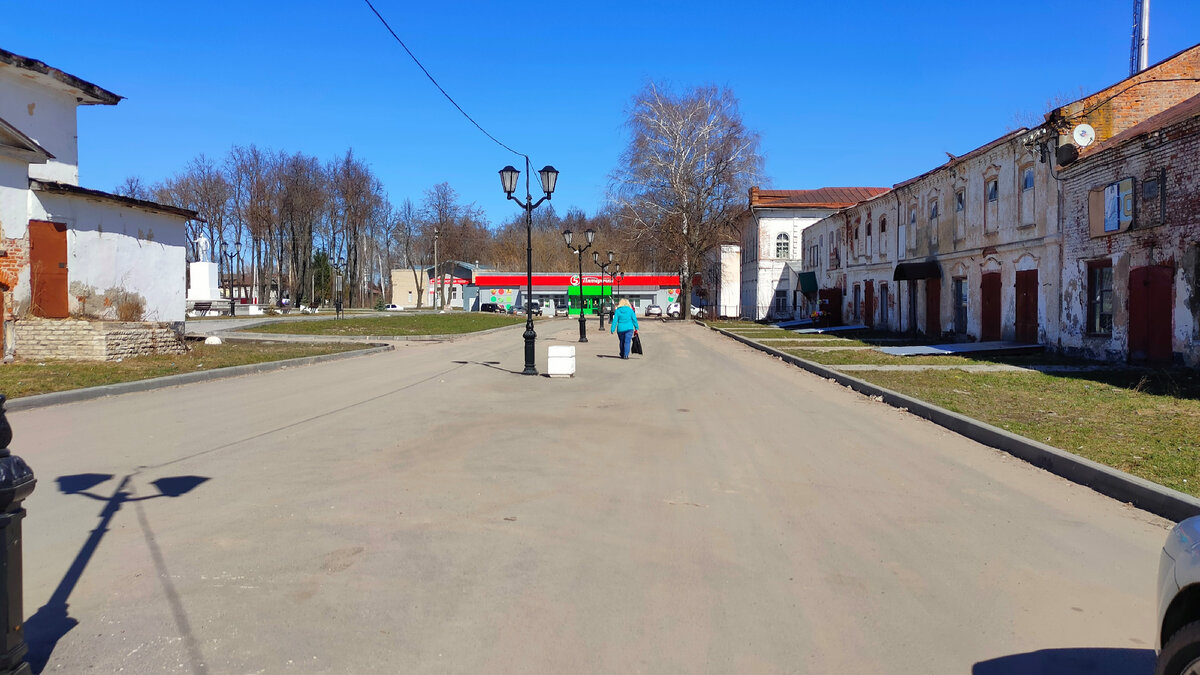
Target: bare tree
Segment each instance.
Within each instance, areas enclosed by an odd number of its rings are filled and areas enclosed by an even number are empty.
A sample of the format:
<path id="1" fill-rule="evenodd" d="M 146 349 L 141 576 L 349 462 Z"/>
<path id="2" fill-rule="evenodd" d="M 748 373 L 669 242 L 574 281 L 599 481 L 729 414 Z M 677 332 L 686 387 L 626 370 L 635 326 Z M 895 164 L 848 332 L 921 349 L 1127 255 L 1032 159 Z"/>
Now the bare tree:
<path id="1" fill-rule="evenodd" d="M 443 182 L 426 191 L 422 212 L 424 236 L 435 240 L 439 249 L 436 256 L 438 269 L 433 271 L 440 284 L 440 304 L 444 308 L 448 300 L 449 291 L 448 284 L 440 283 L 449 261 L 488 259 L 487 251 L 492 238 L 481 211 L 473 204 L 459 204 L 457 192 L 447 183 Z"/>
<path id="2" fill-rule="evenodd" d="M 126 197 L 143 200 L 152 200 L 154 196 L 149 186 L 144 183 L 140 177 L 136 176 L 127 176 L 114 190 L 114 194 Z"/>
<path id="3" fill-rule="evenodd" d="M 423 236 L 419 214 L 410 199 L 405 199 L 397 211 L 397 236 L 399 243 L 402 263 L 413 275 L 418 309 L 423 306 L 425 271 L 429 264 L 431 253 L 431 245 Z"/>
<path id="4" fill-rule="evenodd" d="M 669 249 L 678 263 L 681 280 L 683 318 L 690 317 L 691 274 L 704 272 L 705 254 L 720 243 L 733 238 L 736 215 L 744 210 L 745 194 L 761 173 L 758 136 L 743 125 L 736 98 L 730 90 L 713 86 L 698 87 L 677 96 L 652 82 L 635 95 L 627 123 L 632 138 L 612 179 L 612 194 L 633 243 Z"/>

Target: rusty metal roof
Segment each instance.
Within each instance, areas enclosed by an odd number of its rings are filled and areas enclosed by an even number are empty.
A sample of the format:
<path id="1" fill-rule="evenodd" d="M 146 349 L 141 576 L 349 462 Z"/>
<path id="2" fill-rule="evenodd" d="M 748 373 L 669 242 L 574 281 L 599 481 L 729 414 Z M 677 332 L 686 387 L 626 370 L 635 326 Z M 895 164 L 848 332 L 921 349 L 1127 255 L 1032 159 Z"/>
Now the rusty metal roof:
<path id="1" fill-rule="evenodd" d="M 73 90 L 79 94 L 77 98 L 79 103 L 83 105 L 116 105 L 123 97 L 61 70 L 50 66 L 38 60 L 18 55 L 0 48 L 0 67 L 9 66 L 46 76 Z"/>
<path id="2" fill-rule="evenodd" d="M 79 196 L 104 201 L 114 202 L 124 205 L 173 215 L 188 219 L 204 221 L 195 211 L 156 202 L 117 195 L 102 191 L 84 188 L 76 185 L 30 178 L 29 182 L 31 190 L 56 194 Z"/>
<path id="3" fill-rule="evenodd" d="M 34 140 L 25 134 L 17 128 L 0 117 L 0 132 L 5 132 L 15 139 L 23 148 L 21 149 L 37 157 L 34 162 L 38 163 L 43 162 L 48 159 L 53 159 L 56 157 L 48 151 Z"/>
<path id="4" fill-rule="evenodd" d="M 906 187 L 942 170 L 947 169 L 974 158 L 998 146 L 1011 141 L 1030 131 L 1030 130 L 1023 127 L 1015 131 L 1007 132 L 1000 137 L 968 152 L 963 155 L 953 156 L 946 162 L 917 176 L 894 185 L 893 190 Z"/>
<path id="5" fill-rule="evenodd" d="M 889 188 L 877 187 L 826 187 L 808 190 L 775 190 L 752 187 L 749 192 L 749 203 L 752 208 L 827 208 L 838 209 L 852 206 L 889 191 Z"/>

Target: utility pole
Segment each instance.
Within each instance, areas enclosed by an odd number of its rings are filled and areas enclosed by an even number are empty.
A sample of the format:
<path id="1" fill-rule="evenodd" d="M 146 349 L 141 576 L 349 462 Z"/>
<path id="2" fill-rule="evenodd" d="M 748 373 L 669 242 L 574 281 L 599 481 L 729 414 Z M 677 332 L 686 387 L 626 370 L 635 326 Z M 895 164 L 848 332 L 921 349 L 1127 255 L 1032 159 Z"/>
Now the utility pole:
<path id="1" fill-rule="evenodd" d="M 439 230 L 437 226 L 434 227 L 434 275 L 431 276 L 437 276 L 439 272 L 438 248 Z M 434 309 L 438 309 L 438 305 L 441 293 L 440 283 L 436 289 L 433 286 L 433 280 L 431 277 L 431 289 L 435 292 L 434 301 Z M 437 280 L 440 282 L 440 278 Z"/>

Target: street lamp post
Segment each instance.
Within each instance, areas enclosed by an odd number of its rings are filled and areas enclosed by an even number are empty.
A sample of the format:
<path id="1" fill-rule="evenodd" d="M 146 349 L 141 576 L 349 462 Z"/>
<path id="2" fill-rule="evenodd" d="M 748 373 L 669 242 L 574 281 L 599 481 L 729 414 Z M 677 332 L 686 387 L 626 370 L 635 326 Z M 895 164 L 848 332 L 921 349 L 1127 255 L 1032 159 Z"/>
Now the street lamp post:
<path id="1" fill-rule="evenodd" d="M 520 172 L 512 166 L 506 166 L 499 172 L 507 199 L 515 201 L 525 211 L 527 234 L 527 289 L 525 301 L 526 325 L 524 335 L 525 366 L 522 375 L 537 375 L 535 356 L 536 333 L 534 329 L 532 306 L 533 289 L 532 284 L 532 245 L 531 241 L 532 219 L 532 212 L 545 201 L 550 199 L 556 186 L 558 171 L 548 165 L 539 171 L 541 186 L 545 195 L 534 203 L 529 190 L 529 161 L 526 157 L 526 198 L 524 202 L 513 196 Z"/>
<path id="2" fill-rule="evenodd" d="M 344 257 L 339 257 L 331 281 L 333 285 L 333 290 L 332 294 L 336 320 L 343 318 L 344 305 L 343 302 L 343 270 L 345 265 L 345 261 Z"/>
<path id="3" fill-rule="evenodd" d="M 567 246 L 577 255 L 579 266 L 579 288 L 580 310 L 579 319 L 580 337 L 579 342 L 584 343 L 588 342 L 586 335 L 586 320 L 583 313 L 583 291 L 584 281 L 582 267 L 582 260 L 583 253 L 591 247 L 595 237 L 595 231 L 589 227 L 584 233 L 587 240 L 587 245 L 576 248 L 572 246 L 573 233 L 569 230 L 566 230 L 562 233 Z"/>
<path id="4" fill-rule="evenodd" d="M 620 289 L 623 280 L 624 274 L 620 268 L 620 262 L 615 265 L 616 273 L 612 276 L 616 282 L 617 299 L 621 297 Z"/>
<path id="5" fill-rule="evenodd" d="M 613 264 L 613 259 L 614 255 L 612 251 L 607 252 L 608 262 L 601 263 L 599 259 L 599 251 L 593 252 L 593 261 L 595 265 L 601 269 L 601 288 L 600 299 L 601 297 L 599 316 L 600 314 L 599 329 L 602 331 L 604 327 L 604 316 L 603 299 L 604 277 L 606 276 L 608 267 Z"/>
<path id="6" fill-rule="evenodd" d="M 230 315 L 232 318 L 235 314 L 234 303 L 233 279 L 234 261 L 240 253 L 241 243 L 240 239 L 235 242 L 234 247 L 230 247 L 228 243 L 222 240 L 221 245 L 221 255 L 228 260 L 229 274 L 227 278 L 227 286 L 230 302 Z"/>

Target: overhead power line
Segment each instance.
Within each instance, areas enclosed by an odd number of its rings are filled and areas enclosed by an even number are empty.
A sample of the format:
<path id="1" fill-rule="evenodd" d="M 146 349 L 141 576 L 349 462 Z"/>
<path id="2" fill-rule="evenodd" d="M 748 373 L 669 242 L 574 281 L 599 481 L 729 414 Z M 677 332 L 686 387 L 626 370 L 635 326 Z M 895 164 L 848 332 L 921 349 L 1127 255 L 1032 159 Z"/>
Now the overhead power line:
<path id="1" fill-rule="evenodd" d="M 363 0 L 392 36 L 400 45 L 426 76 L 451 104 L 469 121 L 486 136 L 498 145 L 512 153 L 523 157 L 528 161 L 529 157 L 523 153 L 517 151 L 503 143 L 490 133 L 465 111 L 445 90 L 417 58 L 369 0 Z"/>

